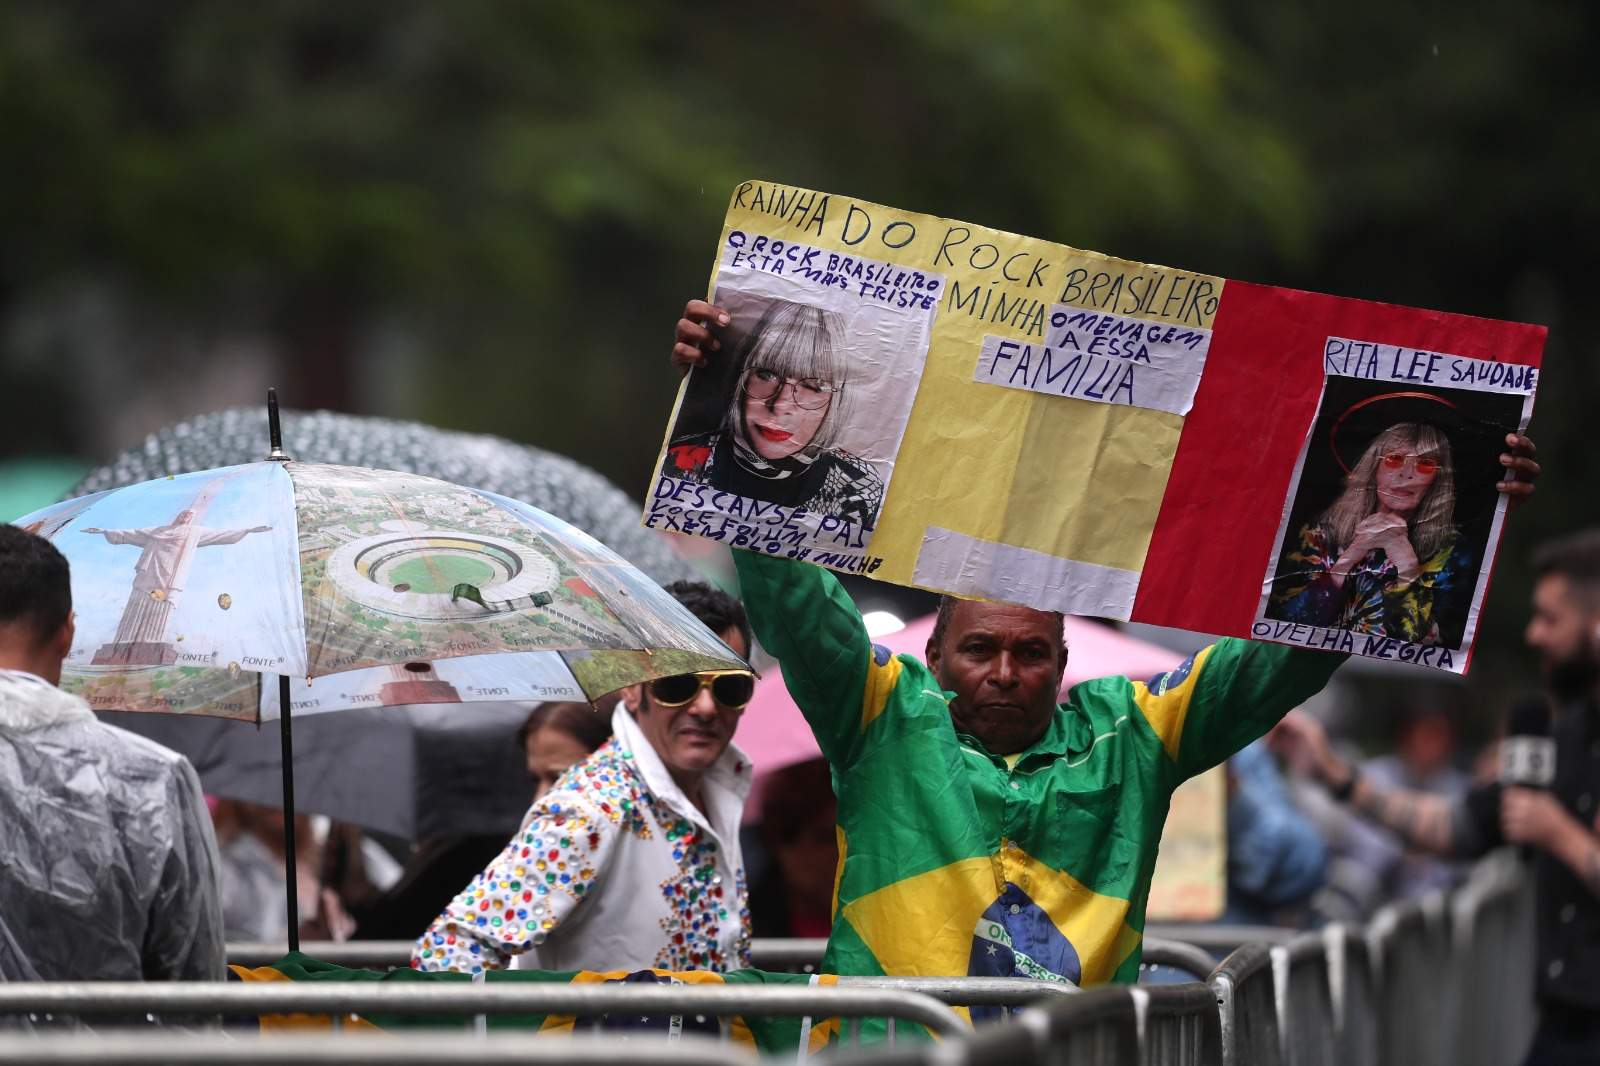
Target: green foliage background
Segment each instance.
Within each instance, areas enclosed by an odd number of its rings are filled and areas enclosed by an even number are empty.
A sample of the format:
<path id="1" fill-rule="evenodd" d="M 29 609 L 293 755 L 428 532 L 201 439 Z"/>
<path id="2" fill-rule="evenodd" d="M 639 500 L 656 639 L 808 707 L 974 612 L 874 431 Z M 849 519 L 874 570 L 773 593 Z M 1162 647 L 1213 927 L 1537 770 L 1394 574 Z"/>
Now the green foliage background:
<path id="1" fill-rule="evenodd" d="M 1600 520 L 1591 486 L 1599 460 L 1582 427 L 1600 384 L 1586 338 L 1597 317 L 1587 284 L 1597 206 L 1591 158 L 1600 111 L 1589 48 L 1596 17 L 1588 5 L 1273 5 L 1165 0 L 879 0 L 788 4 L 570 2 L 13 0 L 0 14 L 0 455 L 52 451 L 95 461 L 192 408 L 135 393 L 177 359 L 201 369 L 243 332 L 261 352 L 202 398 L 252 404 L 272 377 L 292 403 L 409 417 L 526 440 L 579 457 L 637 493 L 644 484 L 676 384 L 664 358 L 682 300 L 702 292 L 727 195 L 737 180 L 758 176 L 1243 279 L 1548 324 L 1552 330 L 1535 429 L 1548 464 L 1537 502 L 1511 523 L 1476 673 L 1491 685 L 1533 680 L 1518 638 L 1529 584 L 1524 555 L 1539 537 Z"/>

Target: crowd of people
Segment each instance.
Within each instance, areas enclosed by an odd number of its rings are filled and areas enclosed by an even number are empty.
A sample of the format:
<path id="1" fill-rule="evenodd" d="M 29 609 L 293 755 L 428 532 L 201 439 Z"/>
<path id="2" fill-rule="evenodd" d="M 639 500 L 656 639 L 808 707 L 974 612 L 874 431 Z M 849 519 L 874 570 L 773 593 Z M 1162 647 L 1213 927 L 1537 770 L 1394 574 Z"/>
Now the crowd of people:
<path id="1" fill-rule="evenodd" d="M 1174 789 L 1199 772 L 1228 765 L 1229 921 L 1306 923 L 1367 913 L 1383 899 L 1451 883 L 1464 860 L 1507 842 L 1528 848 L 1538 886 L 1541 1026 L 1535 1061 L 1585 1061 L 1600 1048 L 1600 531 L 1587 531 L 1541 553 L 1527 640 L 1544 662 L 1557 765 L 1547 790 L 1475 778 L 1456 764 L 1450 717 L 1430 708 L 1406 718 L 1394 759 L 1352 761 L 1303 709 L 1342 665 L 1341 655 L 1228 638 L 1149 681 L 1105 676 L 1057 697 L 1068 653 L 1059 613 L 946 597 L 923 657 L 893 656 L 872 641 L 856 607 L 831 572 L 805 563 L 734 550 L 743 602 L 705 584 L 679 583 L 668 589 L 709 630 L 747 660 L 757 640 L 774 657 L 824 756 L 760 780 L 733 738 L 756 683 L 747 670 L 672 675 L 627 688 L 602 705 L 541 704 L 515 738 L 526 754 L 532 802 L 513 836 L 421 840 L 389 868 L 356 829 L 305 822 L 299 833 L 303 934 L 414 938 L 413 966 L 422 970 L 730 970 L 748 965 L 751 936 L 827 936 L 824 970 L 845 974 L 1013 975 L 1077 984 L 1136 980 L 1153 868 Z M 13 829 L 0 880 L 0 979 L 222 978 L 226 939 L 275 939 L 284 933 L 282 813 L 206 797 L 184 758 L 104 724 L 57 684 L 74 633 L 67 563 L 46 539 L 0 526 L 0 818 Z M 824 424 L 831 399 L 802 360 L 771 379 L 746 377 L 730 433 L 803 417 Z M 1316 529 L 1334 529 L 1317 603 L 1366 580 L 1360 564 L 1384 531 L 1334 507 Z M 726 311 L 692 300 L 678 325 L 672 361 L 683 368 L 717 358 Z M 1520 502 L 1539 474 L 1531 440 L 1508 437 L 1501 492 Z M 793 457 L 755 446 L 727 453 L 762 477 Z M 1406 456 L 1389 477 L 1437 483 L 1439 468 Z M 1405 565 L 1425 570 L 1451 554 L 1448 534 Z M 747 802 L 760 810 L 758 835 L 743 832 Z M 1346 594 L 1338 611 L 1359 613 L 1367 595 Z"/>

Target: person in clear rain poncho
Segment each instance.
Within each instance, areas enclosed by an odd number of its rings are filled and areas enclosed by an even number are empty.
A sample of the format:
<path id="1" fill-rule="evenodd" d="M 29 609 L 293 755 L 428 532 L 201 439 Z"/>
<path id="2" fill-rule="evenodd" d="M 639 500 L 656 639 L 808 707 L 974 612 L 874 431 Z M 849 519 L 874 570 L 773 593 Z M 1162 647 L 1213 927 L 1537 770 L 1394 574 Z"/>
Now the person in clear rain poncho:
<path id="1" fill-rule="evenodd" d="M 225 949 L 217 888 L 218 854 L 197 774 L 186 759 L 160 745 L 99 722 L 84 701 L 56 687 L 74 634 L 68 563 L 48 541 L 13 526 L 0 524 L 0 825 L 5 827 L 4 861 L 0 863 L 0 980 L 223 979 Z"/>

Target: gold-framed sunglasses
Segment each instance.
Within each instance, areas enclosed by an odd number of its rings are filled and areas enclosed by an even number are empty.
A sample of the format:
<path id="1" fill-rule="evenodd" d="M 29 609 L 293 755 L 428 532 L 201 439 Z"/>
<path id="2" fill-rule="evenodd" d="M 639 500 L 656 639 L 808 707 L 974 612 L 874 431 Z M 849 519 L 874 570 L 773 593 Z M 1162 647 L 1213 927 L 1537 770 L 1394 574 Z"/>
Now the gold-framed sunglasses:
<path id="1" fill-rule="evenodd" d="M 726 670 L 674 675 L 653 680 L 648 685 L 650 696 L 657 705 L 666 708 L 678 708 L 688 705 L 697 698 L 702 689 L 709 688 L 715 703 L 729 710 L 742 710 L 754 696 L 755 676 L 748 671 Z"/>

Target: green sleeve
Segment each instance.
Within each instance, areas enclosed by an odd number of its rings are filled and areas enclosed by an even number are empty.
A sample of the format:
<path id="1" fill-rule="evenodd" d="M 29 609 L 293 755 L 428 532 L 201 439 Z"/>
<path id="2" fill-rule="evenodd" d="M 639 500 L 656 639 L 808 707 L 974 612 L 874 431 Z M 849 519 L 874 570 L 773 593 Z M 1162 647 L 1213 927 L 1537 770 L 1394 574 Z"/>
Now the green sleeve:
<path id="1" fill-rule="evenodd" d="M 824 568 L 735 548 L 732 553 L 738 570 L 744 604 L 758 640 L 779 660 L 788 690 L 805 717 L 825 757 L 835 768 L 849 765 L 860 743 L 863 700 L 873 648 L 857 608 L 834 576 Z"/>
<path id="2" fill-rule="evenodd" d="M 1193 685 L 1183 719 L 1177 760 L 1181 777 L 1190 777 L 1219 764 L 1272 728 L 1285 714 L 1321 690 L 1347 655 L 1225 637 L 1173 673 L 1189 669 L 1192 675 L 1175 683 L 1164 681 L 1157 688 L 1178 690 Z"/>

